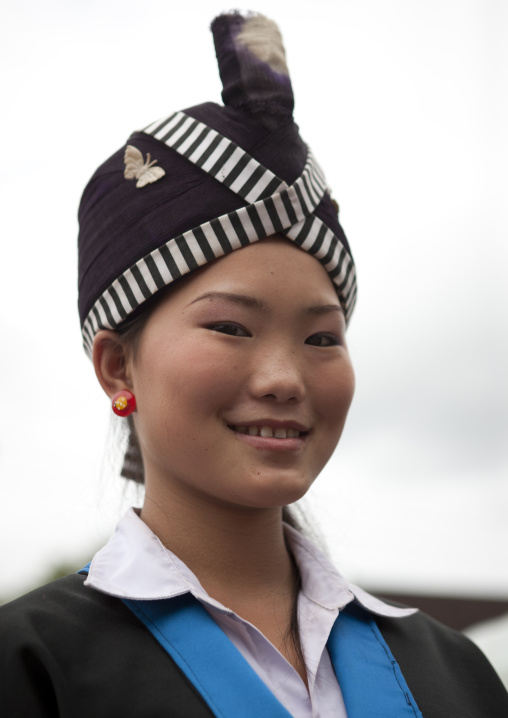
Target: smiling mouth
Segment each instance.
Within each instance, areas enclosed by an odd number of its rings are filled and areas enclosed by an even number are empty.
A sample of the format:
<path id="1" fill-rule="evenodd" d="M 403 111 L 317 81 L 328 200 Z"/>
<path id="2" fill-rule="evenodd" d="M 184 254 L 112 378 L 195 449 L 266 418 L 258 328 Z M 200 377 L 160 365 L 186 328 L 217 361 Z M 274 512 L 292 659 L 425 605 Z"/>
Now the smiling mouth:
<path id="1" fill-rule="evenodd" d="M 307 434 L 307 432 L 299 431 L 295 429 L 279 427 L 275 428 L 267 426 L 255 426 L 229 425 L 229 428 L 236 433 L 246 434 L 252 436 L 258 436 L 264 438 L 286 439 L 293 438 L 298 438 Z"/>

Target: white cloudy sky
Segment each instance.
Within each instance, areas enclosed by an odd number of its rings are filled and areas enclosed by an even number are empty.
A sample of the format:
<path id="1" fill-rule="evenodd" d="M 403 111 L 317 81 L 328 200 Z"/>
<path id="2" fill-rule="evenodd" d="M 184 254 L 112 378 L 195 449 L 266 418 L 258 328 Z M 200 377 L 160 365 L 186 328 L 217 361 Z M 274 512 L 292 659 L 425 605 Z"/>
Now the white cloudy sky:
<path id="1" fill-rule="evenodd" d="M 341 445 L 313 491 L 308 503 L 344 573 L 367 586 L 469 595 L 508 597 L 508 378 L 508 316 L 506 185 L 508 111 L 506 95 L 508 5 L 502 0 L 313 0 L 259 0 L 255 8 L 276 20 L 283 31 L 296 99 L 296 118 L 333 188 L 357 263 L 360 296 L 348 339 L 357 371 L 357 395 Z M 130 132 L 171 111 L 209 100 L 221 101 L 209 21 L 224 8 L 214 0 L 179 3 L 156 0 L 20 0 L 1 7 L 2 124 L 0 337 L 0 462 L 2 517 L 0 524 L 0 595 L 21 591 L 58 561 L 86 557 L 105 540 L 131 498 L 110 468 L 108 441 L 110 408 L 81 349 L 76 303 L 76 213 L 81 191 L 97 165 L 124 143 Z"/>

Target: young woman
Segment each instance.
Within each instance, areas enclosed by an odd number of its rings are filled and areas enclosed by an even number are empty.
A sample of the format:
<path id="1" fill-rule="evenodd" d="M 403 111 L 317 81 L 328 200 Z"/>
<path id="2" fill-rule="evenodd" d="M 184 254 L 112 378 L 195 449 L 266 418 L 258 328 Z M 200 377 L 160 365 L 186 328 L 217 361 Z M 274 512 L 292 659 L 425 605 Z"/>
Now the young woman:
<path id="1" fill-rule="evenodd" d="M 3 673 L 0 689 L 1 716 L 350 716 L 500 717 L 508 714 L 508 696 L 484 657 L 468 640 L 410 609 L 390 606 L 345 581 L 319 550 L 296 529 L 288 506 L 303 496 L 330 457 L 340 437 L 354 392 L 354 375 L 344 336 L 357 294 L 353 259 L 321 172 L 292 121 L 293 98 L 278 29 L 262 16 L 229 15 L 218 17 L 212 26 L 223 84 L 225 108 L 208 103 L 172 115 L 132 135 L 126 145 L 98 169 L 84 192 L 80 210 L 80 309 L 85 347 L 114 412 L 129 419 L 131 434 L 124 472 L 146 484 L 144 506 L 125 515 L 112 539 L 79 574 L 58 581 L 0 609 Z"/>

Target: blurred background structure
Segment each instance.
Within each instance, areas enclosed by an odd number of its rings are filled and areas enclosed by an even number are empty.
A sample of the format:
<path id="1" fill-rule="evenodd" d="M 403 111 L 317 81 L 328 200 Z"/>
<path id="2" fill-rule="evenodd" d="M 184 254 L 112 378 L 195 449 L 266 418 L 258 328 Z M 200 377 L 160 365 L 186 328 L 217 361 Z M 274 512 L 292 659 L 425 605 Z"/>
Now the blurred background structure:
<path id="1" fill-rule="evenodd" d="M 301 1 L 259 0 L 253 8 L 273 18 L 282 29 L 296 98 L 295 117 L 325 171 L 358 266 L 359 299 L 348 337 L 357 373 L 357 394 L 341 444 L 305 503 L 343 574 L 366 588 L 390 595 L 478 602 L 505 610 L 508 599 L 508 379 L 507 186 L 508 146 L 507 139 L 508 5 L 502 0 L 385 0 Z M 2 278 L 0 285 L 1 376 L 0 451 L 2 518 L 0 525 L 0 596 L 5 600 L 43 581 L 62 564 L 76 570 L 109 536 L 125 507 L 142 499 L 117 477 L 118 453 L 111 445 L 110 410 L 82 350 L 76 306 L 76 213 L 81 191 L 96 167 L 126 141 L 130 132 L 169 112 L 208 100 L 220 102 L 220 85 L 208 23 L 224 8 L 214 0 L 178 4 L 160 0 L 89 0 L 85 2 L 23 0 L 2 4 L 1 93 L 3 99 L 1 196 Z M 470 630 L 508 681 L 508 624 L 500 619 L 493 625 Z"/>

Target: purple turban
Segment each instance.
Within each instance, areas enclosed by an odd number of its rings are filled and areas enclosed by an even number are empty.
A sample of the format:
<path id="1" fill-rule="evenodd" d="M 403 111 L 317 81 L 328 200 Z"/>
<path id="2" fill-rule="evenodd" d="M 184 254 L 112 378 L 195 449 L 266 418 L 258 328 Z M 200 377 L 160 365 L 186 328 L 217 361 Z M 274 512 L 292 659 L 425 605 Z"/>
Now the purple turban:
<path id="1" fill-rule="evenodd" d="M 276 24 L 262 16 L 234 13 L 219 16 L 211 23 L 222 84 L 224 105 L 206 103 L 172 114 L 131 135 L 127 143 L 96 171 L 84 191 L 79 210 L 79 310 L 85 349 L 90 355 L 94 334 L 101 328 L 115 329 L 146 300 L 178 278 L 227 253 L 275 234 L 283 235 L 322 262 L 335 287 L 348 321 L 356 299 L 355 267 L 345 234 L 338 220 L 336 203 L 331 199 L 323 173 L 300 136 L 292 117 L 294 99 L 281 38 Z"/>

